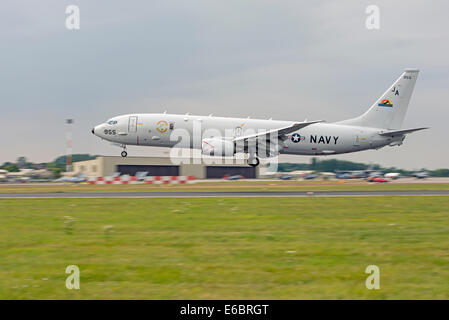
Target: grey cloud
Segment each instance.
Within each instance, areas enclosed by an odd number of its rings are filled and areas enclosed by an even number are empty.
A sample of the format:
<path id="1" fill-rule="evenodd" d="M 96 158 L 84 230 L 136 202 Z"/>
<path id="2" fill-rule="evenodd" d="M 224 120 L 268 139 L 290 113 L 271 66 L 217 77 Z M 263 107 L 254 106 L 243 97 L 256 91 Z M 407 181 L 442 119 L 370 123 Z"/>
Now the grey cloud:
<path id="1" fill-rule="evenodd" d="M 94 125 L 113 115 L 134 112 L 179 112 L 285 119 L 321 119 L 336 121 L 362 113 L 389 86 L 405 67 L 417 67 L 422 69 L 406 120 L 405 126 L 432 126 L 431 131 L 410 135 L 402 147 L 342 156 L 355 161 L 370 161 L 410 168 L 447 166 L 445 160 L 449 154 L 445 139 L 448 68 L 449 29 L 446 14 L 449 5 L 444 1 L 427 2 L 409 0 L 406 6 L 401 2 L 375 1 L 381 11 L 381 30 L 371 31 L 365 29 L 365 9 L 372 1 L 329 2 L 325 1 L 143 1 L 78 0 L 70 1 L 48 0 L 43 1 L 7 0 L 0 3 L 0 90 L 2 118 L 1 123 L 2 132 L 15 133 L 5 141 L 7 153 L 0 154 L 0 163 L 24 155 L 36 161 L 47 161 L 64 152 L 64 117 L 75 117 L 74 152 L 117 154 L 119 150 L 95 139 L 88 130 Z M 74 3 L 81 7 L 81 31 L 72 32 L 64 29 L 65 5 Z M 135 154 L 151 154 L 154 149 L 134 148 Z M 286 158 L 295 161 L 310 161 L 307 157 Z M 24 130 L 16 133 L 18 126 Z"/>

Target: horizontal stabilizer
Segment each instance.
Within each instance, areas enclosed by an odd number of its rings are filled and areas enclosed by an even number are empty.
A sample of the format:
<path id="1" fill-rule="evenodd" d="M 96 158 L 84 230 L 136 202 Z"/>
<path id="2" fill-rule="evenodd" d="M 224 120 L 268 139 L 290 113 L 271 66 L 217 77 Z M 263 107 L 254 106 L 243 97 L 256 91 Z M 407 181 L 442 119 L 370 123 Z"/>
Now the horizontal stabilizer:
<path id="1" fill-rule="evenodd" d="M 324 122 L 321 120 L 317 120 L 319 121 L 301 122 L 295 123 L 292 125 L 285 127 L 270 130 L 263 132 L 258 133 L 244 136 L 237 137 L 232 141 L 239 141 L 246 140 L 254 138 L 260 138 L 264 137 L 277 133 L 277 136 L 281 136 L 293 132 L 310 125 L 315 123 Z"/>
<path id="2" fill-rule="evenodd" d="M 406 129 L 389 131 L 385 132 L 379 133 L 379 135 L 384 136 L 395 136 L 402 135 L 425 129 L 430 129 L 427 127 L 421 127 L 423 128 Z"/>

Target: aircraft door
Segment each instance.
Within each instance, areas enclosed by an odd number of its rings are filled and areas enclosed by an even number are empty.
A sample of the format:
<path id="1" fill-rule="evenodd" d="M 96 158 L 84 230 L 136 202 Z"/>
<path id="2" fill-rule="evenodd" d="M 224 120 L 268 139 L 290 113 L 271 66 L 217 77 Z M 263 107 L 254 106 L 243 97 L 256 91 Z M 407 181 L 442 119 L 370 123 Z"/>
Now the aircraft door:
<path id="1" fill-rule="evenodd" d="M 242 135 L 243 129 L 241 126 L 237 126 L 234 130 L 234 137 L 240 137 Z"/>
<path id="2" fill-rule="evenodd" d="M 354 142 L 354 146 L 360 146 L 360 140 L 359 135 L 356 135 Z"/>
<path id="3" fill-rule="evenodd" d="M 137 116 L 131 116 L 129 117 L 128 132 L 133 133 L 137 132 Z"/>
<path id="4" fill-rule="evenodd" d="M 369 139 L 368 139 L 366 134 L 362 133 L 358 134 L 355 137 L 354 144 L 353 142 L 354 147 L 361 148 L 367 148 L 369 145 Z"/>

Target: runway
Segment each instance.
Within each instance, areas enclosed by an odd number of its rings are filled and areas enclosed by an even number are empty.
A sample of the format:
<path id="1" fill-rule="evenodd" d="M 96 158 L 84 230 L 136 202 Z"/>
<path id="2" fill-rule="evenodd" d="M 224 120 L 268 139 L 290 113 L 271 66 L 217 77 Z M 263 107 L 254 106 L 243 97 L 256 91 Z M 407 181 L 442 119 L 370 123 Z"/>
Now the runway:
<path id="1" fill-rule="evenodd" d="M 50 193 L 0 193 L 0 199 L 10 199 L 14 198 L 18 199 L 31 198 L 174 198 L 178 197 L 185 198 L 210 197 L 349 197 L 372 196 L 449 196 L 449 190 L 373 190 L 371 191 L 259 191 L 227 192 L 223 191 L 199 192 L 179 192 L 175 191 L 171 192 L 96 192 L 72 192 Z"/>

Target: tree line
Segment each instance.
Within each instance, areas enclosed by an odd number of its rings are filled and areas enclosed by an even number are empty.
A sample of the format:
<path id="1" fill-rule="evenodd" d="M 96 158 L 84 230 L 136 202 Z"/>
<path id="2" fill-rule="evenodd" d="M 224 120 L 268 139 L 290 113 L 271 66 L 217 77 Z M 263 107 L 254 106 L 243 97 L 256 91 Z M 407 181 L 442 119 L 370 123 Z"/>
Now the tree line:
<path id="1" fill-rule="evenodd" d="M 43 163 L 34 163 L 27 160 L 26 157 L 21 157 L 17 158 L 16 162 L 6 162 L 1 165 L 0 169 L 5 170 L 11 172 L 18 172 L 22 169 L 46 169 L 52 172 L 55 177 L 60 177 L 61 173 L 66 171 L 66 165 L 67 157 L 64 155 L 58 157 L 51 162 Z M 72 162 L 83 161 L 94 159 L 98 156 L 95 155 L 83 154 L 72 154 Z"/>
<path id="2" fill-rule="evenodd" d="M 415 172 L 418 170 L 407 170 L 394 167 L 384 167 L 378 164 L 368 164 L 355 162 L 344 160 L 332 159 L 322 160 L 312 157 L 310 163 L 278 163 L 278 171 L 283 172 L 289 172 L 297 170 L 307 170 L 321 172 L 351 171 L 366 170 L 372 170 L 386 172 L 396 172 L 406 176 Z M 423 168 L 418 171 L 424 171 L 428 172 L 430 176 L 441 177 L 449 177 L 449 169 L 444 169 L 444 168 L 433 170 L 427 170 Z"/>

